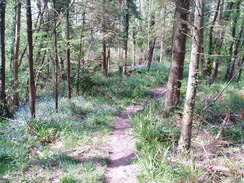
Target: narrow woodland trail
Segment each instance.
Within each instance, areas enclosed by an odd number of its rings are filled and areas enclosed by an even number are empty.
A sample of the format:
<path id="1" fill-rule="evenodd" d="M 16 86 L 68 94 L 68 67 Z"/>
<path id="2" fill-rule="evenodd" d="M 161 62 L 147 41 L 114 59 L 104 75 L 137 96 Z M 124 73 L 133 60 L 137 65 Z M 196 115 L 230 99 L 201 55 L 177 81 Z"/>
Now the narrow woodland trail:
<path id="1" fill-rule="evenodd" d="M 129 121 L 129 117 L 133 114 L 139 110 L 143 108 L 143 104 L 137 104 L 131 105 L 126 107 L 116 118 L 113 123 L 114 130 L 109 139 L 106 146 L 107 146 L 110 155 L 105 176 L 106 183 L 138 183 L 137 178 L 138 169 L 137 164 L 133 163 L 133 161 L 135 158 L 135 142 L 131 136 L 131 124 Z M 150 95 L 153 98 L 158 99 L 164 96 L 165 90 L 165 86 L 161 86 L 163 87 L 158 87 L 153 89 Z"/>

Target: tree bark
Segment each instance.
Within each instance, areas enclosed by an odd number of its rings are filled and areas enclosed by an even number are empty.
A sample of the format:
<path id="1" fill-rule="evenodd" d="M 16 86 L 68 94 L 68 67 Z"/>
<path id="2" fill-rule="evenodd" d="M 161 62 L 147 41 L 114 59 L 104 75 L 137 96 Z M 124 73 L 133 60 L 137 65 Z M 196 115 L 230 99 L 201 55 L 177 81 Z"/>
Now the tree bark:
<path id="1" fill-rule="evenodd" d="M 164 9 L 163 12 L 164 10 L 163 19 L 163 31 L 161 40 L 160 49 L 160 63 L 164 62 L 163 61 L 163 57 L 165 49 L 165 43 L 164 45 L 165 40 L 166 28 L 166 14 L 167 16 L 166 11 L 166 5 L 164 5 Z"/>
<path id="2" fill-rule="evenodd" d="M 27 12 L 26 10 L 27 22 L 27 28 L 28 46 L 28 54 L 29 72 L 29 100 L 31 116 L 33 118 L 35 118 L 35 84 L 34 71 L 33 54 L 33 39 L 32 34 L 33 36 L 32 23 L 31 5 L 31 0 L 26 0 L 26 4 Z"/>
<path id="3" fill-rule="evenodd" d="M 132 34 L 133 42 L 133 56 L 132 67 L 135 67 L 136 63 L 136 34 L 134 29 L 133 31 L 133 36 Z"/>
<path id="4" fill-rule="evenodd" d="M 15 28 L 14 48 L 13 52 L 14 68 L 14 88 L 15 92 L 13 100 L 14 103 L 17 107 L 19 104 L 19 92 L 17 91 L 18 89 L 18 70 L 19 64 L 18 66 L 19 60 L 19 53 L 20 35 L 20 31 L 21 9 L 21 4 L 20 0 L 17 1 L 16 10 Z"/>
<path id="5" fill-rule="evenodd" d="M 200 35 L 201 23 L 201 17 L 203 13 L 202 4 L 203 4 L 203 0 L 196 0 L 195 3 L 196 3 L 195 8 L 195 13 L 194 26 L 192 32 L 192 43 L 191 56 L 189 68 L 189 74 L 187 87 L 186 98 L 184 106 L 184 109 L 182 121 L 182 127 L 178 150 L 182 152 L 188 152 L 190 146 L 192 130 L 192 121 L 194 108 L 196 92 L 197 78 L 197 73 L 199 58 L 200 45 L 201 41 Z"/>
<path id="6" fill-rule="evenodd" d="M 179 0 L 177 0 L 176 3 L 175 17 L 174 28 L 173 42 L 172 53 L 171 63 L 169 76 L 167 86 L 166 98 L 165 103 L 166 111 L 170 111 L 176 108 L 180 100 L 180 95 L 181 81 L 183 78 L 183 70 L 185 54 L 186 37 L 187 31 L 187 22 L 188 18 L 190 1 L 188 0 L 183 1 Z"/>
<path id="7" fill-rule="evenodd" d="M 150 15 L 149 16 L 149 28 L 148 39 L 148 43 L 147 60 L 147 66 L 149 71 L 151 66 L 153 55 L 153 53 L 155 45 L 156 39 L 154 35 L 154 30 L 153 30 L 155 23 L 155 12 L 151 12 L 152 10 L 152 8 L 149 8 Z M 153 5 L 153 1 L 152 1 L 149 6 L 150 7 L 154 6 Z"/>
<path id="8" fill-rule="evenodd" d="M 232 31 L 231 33 L 232 39 L 231 44 L 229 49 L 230 59 L 228 59 L 227 68 L 226 72 L 225 77 L 226 80 L 230 80 L 232 78 L 233 74 L 231 71 L 231 63 L 235 61 L 235 56 L 234 49 L 236 41 L 233 40 L 235 40 L 236 32 L 238 21 L 238 19 L 240 15 L 240 5 L 242 1 L 243 0 L 238 0 L 240 1 L 235 2 L 236 8 L 235 12 L 233 13 L 235 13 L 233 19 Z"/>
<path id="9" fill-rule="evenodd" d="M 225 29 L 226 29 L 225 25 L 222 25 L 222 30 L 219 30 L 217 35 L 215 39 L 215 51 L 217 55 L 220 55 L 222 46 L 223 45 L 223 41 L 225 36 Z M 215 58 L 212 64 L 212 68 L 210 76 L 210 82 L 214 82 L 216 79 L 218 74 L 219 62 L 220 59 L 219 58 Z M 219 8 L 219 21 L 218 19 L 220 26 L 222 23 L 222 14 L 224 1 L 223 3 L 223 0 Z"/>
<path id="10" fill-rule="evenodd" d="M 111 60 L 111 48 L 110 43 L 108 43 L 107 56 L 107 72 L 111 71 L 110 70 Z"/>
<path id="11" fill-rule="evenodd" d="M 243 18 L 241 29 L 239 33 L 239 35 L 235 43 L 235 48 L 232 55 L 232 64 L 230 72 L 230 76 L 229 76 L 231 79 L 234 73 L 236 62 L 239 49 L 241 44 L 241 40 L 243 35 L 244 24 L 244 20 Z"/>
<path id="12" fill-rule="evenodd" d="M 8 110 L 7 109 L 6 93 L 5 89 L 6 85 L 6 66 L 5 49 L 5 14 L 6 2 L 5 0 L 0 2 L 0 52 L 1 66 L 0 64 L 1 70 L 1 87 L 0 110 L 0 116 L 4 116 L 7 115 Z"/>
<path id="13" fill-rule="evenodd" d="M 70 35 L 69 18 L 69 8 L 70 0 L 66 0 L 66 59 L 67 69 L 66 67 L 67 71 L 66 70 L 67 77 L 66 75 L 67 83 L 67 98 L 70 99 L 71 99 L 71 88 L 70 71 L 70 42 L 69 44 L 70 39 Z"/>
<path id="14" fill-rule="evenodd" d="M 106 46 L 105 33 L 106 29 L 105 20 L 105 0 L 103 0 L 102 9 L 103 7 L 102 23 L 102 70 L 104 77 L 107 77 L 107 68 L 106 53 Z"/>
<path id="15" fill-rule="evenodd" d="M 128 46 L 129 30 L 129 16 L 130 18 L 129 11 L 129 0 L 126 0 L 125 5 L 125 7 L 123 7 L 124 14 L 123 19 L 123 34 L 124 32 L 123 37 L 123 52 L 122 50 L 123 58 L 123 66 L 122 71 L 125 76 L 127 72 L 127 62 Z"/>
<path id="16" fill-rule="evenodd" d="M 212 56 L 214 50 L 214 46 L 215 46 L 213 43 L 213 32 L 214 26 L 216 22 L 218 16 L 220 5 L 221 0 L 218 0 L 216 9 L 215 13 L 214 18 L 211 25 L 209 35 L 209 50 L 208 55 L 209 53 L 209 58 L 205 64 L 203 66 L 203 74 L 209 76 L 210 76 L 211 72 L 211 68 L 212 60 L 211 56 Z"/>
<path id="17" fill-rule="evenodd" d="M 76 92 L 76 95 L 79 96 L 80 90 L 79 92 L 80 86 L 80 75 L 81 63 L 82 61 L 84 65 L 84 50 L 83 46 L 85 26 L 85 16 L 86 12 L 85 8 L 82 14 L 82 27 L 80 39 L 81 39 L 80 42 L 79 57 L 78 61 L 77 74 Z"/>
<path id="18" fill-rule="evenodd" d="M 54 14 L 54 30 L 53 28 L 54 36 L 54 44 L 55 60 L 55 108 L 57 112 L 58 108 L 58 92 L 59 94 L 58 87 L 58 76 L 59 66 L 58 55 L 58 51 L 57 36 L 58 38 L 57 31 L 57 21 L 58 15 L 56 11 L 57 7 L 56 6 L 56 0 L 53 0 Z"/>

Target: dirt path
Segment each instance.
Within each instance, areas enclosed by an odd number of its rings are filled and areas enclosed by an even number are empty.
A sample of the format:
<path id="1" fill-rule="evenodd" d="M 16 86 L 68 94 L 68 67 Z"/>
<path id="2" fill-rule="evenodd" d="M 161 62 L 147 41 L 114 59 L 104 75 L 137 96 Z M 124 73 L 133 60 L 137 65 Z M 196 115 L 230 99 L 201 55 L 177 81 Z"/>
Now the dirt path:
<path id="1" fill-rule="evenodd" d="M 131 133 L 131 124 L 128 119 L 130 115 L 141 109 L 142 109 L 143 104 L 139 104 L 137 105 L 133 105 L 129 106 L 118 115 L 114 121 L 113 126 L 114 126 L 114 130 L 108 141 L 108 147 L 110 156 L 105 177 L 106 177 L 106 182 L 109 183 L 136 183 L 137 167 L 137 165 L 132 163 L 135 157 L 135 151 L 134 142 L 130 135 Z"/>
<path id="2" fill-rule="evenodd" d="M 110 155 L 105 176 L 106 183 L 137 183 L 137 170 L 138 172 L 137 164 L 133 163 L 133 161 L 135 158 L 135 145 L 134 141 L 131 136 L 131 124 L 129 120 L 130 115 L 134 113 L 143 108 L 143 104 L 132 105 L 128 106 L 118 115 L 114 121 L 113 125 L 114 129 L 107 143 Z M 165 92 L 165 86 L 159 87 L 153 89 L 150 95 L 153 98 L 158 99 L 163 97 Z"/>

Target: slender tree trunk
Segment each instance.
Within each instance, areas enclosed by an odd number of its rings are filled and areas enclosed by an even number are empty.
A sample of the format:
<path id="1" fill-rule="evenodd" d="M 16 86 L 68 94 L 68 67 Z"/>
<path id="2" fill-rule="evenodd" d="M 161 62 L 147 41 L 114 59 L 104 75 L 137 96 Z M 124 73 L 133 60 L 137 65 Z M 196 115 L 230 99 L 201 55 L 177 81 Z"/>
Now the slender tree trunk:
<path id="1" fill-rule="evenodd" d="M 29 100 L 31 116 L 33 118 L 35 118 L 35 84 L 34 71 L 33 54 L 33 40 L 32 36 L 33 32 L 32 27 L 32 22 L 31 5 L 31 0 L 26 0 L 26 4 L 27 12 L 26 11 L 27 19 L 27 28 L 28 46 L 28 54 L 29 72 Z"/>
<path id="2" fill-rule="evenodd" d="M 241 61 L 240 59 L 238 66 L 239 64 L 239 68 L 240 68 L 239 71 L 238 75 L 237 82 L 239 82 L 241 77 L 242 72 L 242 68 L 241 69 L 240 67 L 243 67 L 242 66 L 244 62 L 244 56 L 243 54 Z"/>
<path id="3" fill-rule="evenodd" d="M 0 52 L 1 66 L 0 64 L 1 70 L 1 76 L 0 74 L 1 82 L 1 90 L 0 107 L 0 118 L 2 115 L 6 116 L 8 112 L 7 108 L 6 93 L 5 89 L 6 83 L 6 66 L 5 49 L 5 15 L 6 1 L 4 0 L 0 2 Z"/>
<path id="4" fill-rule="evenodd" d="M 107 77 L 107 67 L 106 52 L 106 46 L 105 33 L 106 29 L 105 20 L 105 0 L 103 0 L 102 8 L 103 8 L 102 24 L 102 70 L 104 77 Z"/>
<path id="5" fill-rule="evenodd" d="M 132 67 L 135 67 L 136 63 L 136 40 L 135 36 L 136 36 L 135 30 L 133 30 L 133 36 L 132 34 L 133 40 L 133 56 Z"/>
<path id="6" fill-rule="evenodd" d="M 240 5 L 242 1 L 243 0 L 238 0 L 236 3 L 235 1 L 236 9 L 234 13 L 233 21 L 232 30 L 231 34 L 232 38 L 231 44 L 229 49 L 230 59 L 228 59 L 227 68 L 226 72 L 225 77 L 226 80 L 230 80 L 232 78 L 233 74 L 232 72 L 231 74 L 231 63 L 234 62 L 235 58 L 234 48 L 235 44 L 235 41 L 236 31 L 238 23 L 238 19 L 240 15 Z"/>
<path id="7" fill-rule="evenodd" d="M 225 35 L 225 26 L 222 26 L 223 29 L 218 31 L 218 33 L 215 39 L 215 51 L 217 55 L 220 55 L 223 42 Z M 210 82 L 214 82 L 216 79 L 218 74 L 219 62 L 220 59 L 219 58 L 215 58 L 212 64 L 212 68 L 210 76 Z M 222 23 L 222 14 L 224 1 L 223 3 L 223 0 L 219 8 L 219 20 L 221 26 Z"/>
<path id="8" fill-rule="evenodd" d="M 150 39 L 148 43 L 148 54 L 147 56 L 148 64 L 147 66 L 148 68 L 149 71 L 152 63 L 152 61 L 154 48 L 155 46 L 156 38 L 152 38 L 154 39 Z"/>
<path id="9" fill-rule="evenodd" d="M 165 40 L 166 28 L 166 5 L 164 5 L 164 9 L 163 12 L 164 10 L 163 19 L 163 31 L 161 40 L 160 51 L 160 63 L 164 62 L 163 61 L 163 57 L 165 49 L 165 43 L 164 45 Z"/>
<path id="10" fill-rule="evenodd" d="M 82 16 L 82 27 L 80 39 L 81 39 L 80 42 L 79 56 L 78 63 L 77 71 L 77 75 L 78 79 L 77 77 L 76 90 L 76 95 L 79 96 L 80 82 L 80 75 L 81 63 L 82 61 L 84 65 L 84 54 L 83 41 L 85 26 L 85 16 L 86 10 L 84 9 Z"/>
<path id="11" fill-rule="evenodd" d="M 58 87 L 58 76 L 59 66 L 58 55 L 58 51 L 57 36 L 58 38 L 57 31 L 57 22 L 58 14 L 56 12 L 57 7 L 56 6 L 56 0 L 53 0 L 54 14 L 54 28 L 53 33 L 54 31 L 54 44 L 55 60 L 55 108 L 57 112 L 58 108 L 58 92 L 59 94 Z"/>
<path id="12" fill-rule="evenodd" d="M 191 56 L 189 68 L 189 74 L 187 87 L 186 98 L 184 107 L 184 111 L 182 121 L 182 127 L 180 139 L 179 143 L 179 147 L 178 147 L 181 152 L 188 152 L 190 146 L 192 130 L 192 121 L 194 108 L 196 92 L 197 78 L 197 72 L 199 59 L 200 43 L 201 43 L 200 39 L 201 17 L 203 14 L 202 3 L 203 5 L 203 0 L 196 0 L 195 3 L 196 3 L 195 8 L 195 13 L 194 26 L 192 32 L 192 43 Z"/>
<path id="13" fill-rule="evenodd" d="M 21 4 L 20 0 L 17 1 L 16 10 L 15 28 L 14 48 L 13 51 L 14 69 L 14 88 L 15 92 L 13 100 L 14 103 L 17 107 L 19 104 L 19 92 L 17 91 L 18 89 L 18 70 L 19 64 L 19 53 L 20 35 L 20 31 L 21 9 Z"/>
<path id="14" fill-rule="evenodd" d="M 71 99 L 71 88 L 70 71 L 70 41 L 69 43 L 70 39 L 70 35 L 69 14 L 69 8 L 70 0 L 66 0 L 66 56 L 67 72 L 67 77 L 66 75 L 67 83 L 67 98 L 70 99 Z"/>
<path id="15" fill-rule="evenodd" d="M 126 75 L 127 71 L 127 62 L 128 46 L 129 30 L 129 16 L 130 18 L 129 11 L 129 0 L 126 0 L 125 7 L 123 7 L 124 11 L 123 22 L 123 33 L 124 31 L 123 40 L 123 66 L 122 70 L 124 75 Z"/>
<path id="16" fill-rule="evenodd" d="M 185 54 L 186 39 L 187 27 L 188 14 L 189 14 L 188 10 L 189 10 L 190 1 L 188 0 L 183 1 L 179 0 L 177 0 L 176 3 L 175 19 L 174 28 L 173 42 L 172 53 L 171 63 L 169 76 L 167 86 L 166 98 L 165 103 L 166 111 L 170 112 L 169 111 L 176 108 L 180 100 L 180 94 L 181 82 L 183 78 L 183 69 Z"/>
<path id="17" fill-rule="evenodd" d="M 149 71 L 150 69 L 153 57 L 153 53 L 155 45 L 156 39 L 154 35 L 154 31 L 153 28 L 154 30 L 155 20 L 155 12 L 150 12 L 152 11 L 152 7 L 154 2 L 152 1 L 149 6 L 150 7 L 149 10 L 150 13 L 149 18 L 149 27 L 148 40 L 148 44 L 147 61 L 147 66 Z"/>
<path id="18" fill-rule="evenodd" d="M 241 41 L 243 34 L 244 24 L 244 20 L 243 18 L 242 24 L 241 31 L 240 29 L 239 35 L 236 41 L 235 42 L 235 46 L 234 50 L 232 54 L 232 64 L 230 72 L 230 80 L 233 76 L 234 74 L 235 64 L 236 66 L 236 61 L 239 49 L 241 42 Z"/>
<path id="19" fill-rule="evenodd" d="M 209 50 L 208 55 L 209 53 L 209 60 L 208 58 L 207 63 L 206 62 L 203 67 L 204 73 L 203 71 L 204 75 L 206 75 L 210 76 L 211 72 L 212 57 L 211 59 L 211 57 L 213 53 L 215 44 L 213 44 L 213 32 L 214 26 L 216 22 L 218 16 L 220 5 L 221 0 L 218 0 L 216 9 L 215 13 L 214 18 L 211 25 L 209 35 Z"/>
<path id="20" fill-rule="evenodd" d="M 107 72 L 110 72 L 111 56 L 111 54 L 110 43 L 108 44 L 107 55 Z"/>

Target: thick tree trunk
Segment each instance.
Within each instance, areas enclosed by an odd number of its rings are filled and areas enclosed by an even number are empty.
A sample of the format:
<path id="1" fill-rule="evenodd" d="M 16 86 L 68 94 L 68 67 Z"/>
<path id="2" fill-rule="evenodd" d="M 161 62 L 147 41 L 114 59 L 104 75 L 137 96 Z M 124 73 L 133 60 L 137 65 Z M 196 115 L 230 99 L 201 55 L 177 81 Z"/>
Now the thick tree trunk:
<path id="1" fill-rule="evenodd" d="M 203 13 L 202 4 L 203 4 L 203 0 L 196 0 L 195 3 L 196 3 L 195 8 L 195 13 L 194 26 L 192 32 L 192 43 L 191 56 L 189 68 L 189 74 L 187 87 L 186 98 L 184 107 L 184 111 L 182 121 L 182 127 L 180 139 L 179 144 L 179 151 L 183 152 L 187 152 L 189 150 L 190 146 L 192 130 L 192 121 L 194 108 L 196 91 L 197 78 L 197 73 L 199 58 L 200 45 L 201 41 L 200 35 L 201 21 L 201 17 Z"/>
<path id="2" fill-rule="evenodd" d="M 70 99 L 71 99 L 71 89 L 70 72 L 70 42 L 69 44 L 70 39 L 70 35 L 69 18 L 69 6 L 70 0 L 66 0 L 66 55 L 67 73 L 66 72 L 67 76 L 66 75 L 67 83 L 67 98 Z"/>
<path id="3" fill-rule="evenodd" d="M 166 111 L 168 111 L 175 108 L 178 104 L 180 99 L 180 95 L 181 81 L 183 78 L 183 69 L 185 54 L 186 35 L 187 31 L 187 22 L 188 18 L 190 1 L 188 0 L 183 1 L 179 0 L 177 0 L 176 3 L 175 19 L 174 28 L 173 42 L 172 53 L 171 63 L 169 76 L 167 86 L 166 98 L 165 103 Z"/>
<path id="4" fill-rule="evenodd" d="M 19 104 L 19 94 L 17 90 L 18 90 L 18 70 L 19 64 L 18 66 L 19 60 L 19 53 L 20 35 L 20 29 L 21 11 L 21 4 L 20 0 L 17 1 L 16 10 L 15 28 L 14 43 L 13 55 L 14 65 L 14 88 L 15 92 L 13 100 L 14 103 L 17 107 Z"/>
<path id="5" fill-rule="evenodd" d="M 26 0 L 26 4 L 27 12 L 26 10 L 27 22 L 27 27 L 28 45 L 28 54 L 29 72 L 29 100 L 31 116 L 33 119 L 35 116 L 35 84 L 34 71 L 33 54 L 33 41 L 32 34 L 33 36 L 32 23 L 31 5 L 31 0 Z"/>
<path id="6" fill-rule="evenodd" d="M 5 50 L 5 14 L 6 2 L 5 0 L 0 2 L 0 52 L 1 66 L 0 64 L 1 70 L 1 76 L 0 74 L 1 81 L 0 90 L 1 88 L 0 109 L 0 116 L 5 115 L 7 115 L 7 105 L 5 89 L 6 83 L 6 67 Z"/>

